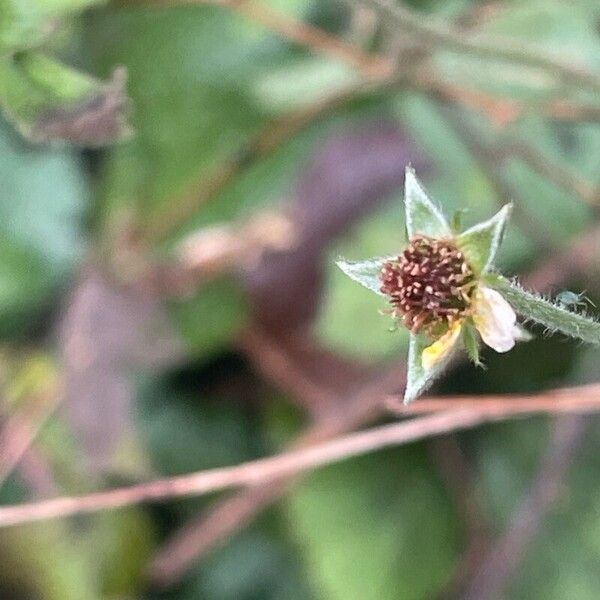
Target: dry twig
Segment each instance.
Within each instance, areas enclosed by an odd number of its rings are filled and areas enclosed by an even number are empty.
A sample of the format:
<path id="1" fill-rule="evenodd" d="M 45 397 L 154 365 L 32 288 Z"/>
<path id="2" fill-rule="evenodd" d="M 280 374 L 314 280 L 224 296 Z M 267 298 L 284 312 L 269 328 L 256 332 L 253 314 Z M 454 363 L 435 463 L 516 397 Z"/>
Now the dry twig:
<path id="1" fill-rule="evenodd" d="M 600 91 L 600 77 L 596 74 L 560 61 L 533 48 L 523 45 L 517 40 L 484 38 L 475 38 L 441 23 L 433 23 L 398 3 L 387 0 L 347 0 L 352 4 L 371 8 L 387 21 L 396 24 L 400 31 L 414 35 L 424 44 L 434 49 L 443 49 L 480 58 L 504 61 L 530 68 L 543 70 L 560 79 L 563 83 L 597 92 Z"/>
<path id="2" fill-rule="evenodd" d="M 133 486 L 76 497 L 62 497 L 34 503 L 0 507 L 0 527 L 129 506 L 145 502 L 204 495 L 229 488 L 263 486 L 269 482 L 388 447 L 402 445 L 440 434 L 476 427 L 482 424 L 532 414 L 583 413 L 600 411 L 600 385 L 594 384 L 577 388 L 560 389 L 533 396 L 491 396 L 474 399 L 474 406 L 465 409 L 466 397 L 438 399 L 437 403 L 444 403 L 445 408 L 429 415 L 348 435 L 323 443 L 231 467 L 219 468 L 166 479 L 161 479 Z M 412 409 L 406 408 L 405 415 L 412 414 Z M 457 401 L 461 407 L 453 408 Z"/>
<path id="3" fill-rule="evenodd" d="M 256 23 L 292 42 L 308 48 L 314 52 L 348 64 L 356 69 L 361 75 L 370 80 L 379 80 L 386 79 L 393 74 L 394 68 L 390 60 L 383 56 L 368 53 L 358 46 L 342 39 L 320 28 L 296 19 L 274 9 L 266 3 L 255 0 L 154 0 L 151 5 L 163 7 L 172 7 L 180 5 L 211 5 L 220 6 L 244 17 L 251 22 Z"/>
<path id="4" fill-rule="evenodd" d="M 259 512 L 277 500 L 287 489 L 293 480 L 293 476 L 274 481 L 268 486 L 248 488 L 220 502 L 205 515 L 184 527 L 158 553 L 151 567 L 151 575 L 157 584 L 168 585 L 178 579 L 194 560 L 198 560 L 202 555 L 247 524 Z M 405 368 L 401 365 L 395 365 L 360 388 L 350 398 L 339 394 L 333 403 L 328 402 L 328 409 L 293 443 L 292 448 L 304 448 L 344 434 L 366 424 L 382 414 L 384 409 L 382 398 L 401 387 L 405 378 Z M 262 363 L 265 358 L 264 343 L 252 349 L 258 351 L 255 360 Z"/>
<path id="5" fill-rule="evenodd" d="M 49 419 L 55 412 L 63 398 L 62 390 L 57 389 L 49 389 L 45 393 L 41 393 L 34 398 L 30 398 L 26 407 L 9 416 L 0 433 L 0 487 L 3 484 L 19 463 Z"/>

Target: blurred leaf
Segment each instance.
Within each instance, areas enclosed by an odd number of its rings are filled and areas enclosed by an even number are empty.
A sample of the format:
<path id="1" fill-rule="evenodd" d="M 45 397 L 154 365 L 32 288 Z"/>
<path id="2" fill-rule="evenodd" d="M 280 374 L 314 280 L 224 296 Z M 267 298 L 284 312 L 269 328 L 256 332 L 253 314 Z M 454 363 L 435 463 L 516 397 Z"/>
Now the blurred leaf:
<path id="1" fill-rule="evenodd" d="M 66 521 L 51 521 L 27 527 L 5 530 L 0 537 L 0 587 L 9 586 L 22 590 L 28 600 L 101 600 L 102 596 L 97 588 L 90 554 L 80 549 L 84 538 L 69 531 Z"/>
<path id="2" fill-rule="evenodd" d="M 558 0 L 529 0 L 525 2 L 508 3 L 503 11 L 498 11 L 496 17 L 485 22 L 482 32 L 519 38 L 529 43 L 544 48 L 555 57 L 567 63 L 571 63 L 592 69 L 600 68 L 600 39 L 594 23 L 600 16 L 600 9 L 598 5 L 586 7 L 582 2 L 565 3 Z"/>
<path id="3" fill-rule="evenodd" d="M 255 525 L 237 534 L 225 547 L 216 549 L 199 565 L 195 565 L 179 585 L 168 591 L 150 598 L 164 600 L 311 600 L 315 597 L 310 589 L 309 583 L 303 579 L 299 564 L 296 560 L 296 550 L 292 545 L 286 542 L 278 532 L 274 532 L 272 527 L 259 526 Z M 269 511 L 270 520 L 273 521 L 274 515 Z"/>
<path id="4" fill-rule="evenodd" d="M 254 88 L 254 95 L 264 108 L 271 111 L 294 110 L 331 97 L 336 91 L 341 92 L 348 89 L 351 85 L 359 83 L 361 79 L 351 67 L 317 56 L 309 56 L 278 69 L 272 69 L 256 81 Z"/>
<path id="5" fill-rule="evenodd" d="M 0 231 L 2 238 L 0 245 L 0 276 L 2 280 L 0 299 L 0 331 L 5 335 L 20 332 L 29 324 L 33 313 L 43 304 L 63 281 L 77 258 L 81 256 L 84 245 L 81 234 L 80 221 L 83 205 L 88 195 L 87 185 L 79 163 L 72 153 L 65 151 L 47 151 L 28 149 L 0 123 L 0 179 L 3 183 L 0 198 Z"/>
<path id="6" fill-rule="evenodd" d="M 153 522 L 140 506 L 131 509 L 108 512 L 100 515 L 94 519 L 93 535 L 94 543 L 94 558 L 99 570 L 99 577 L 102 583 L 102 598 L 118 598 L 138 597 L 146 586 L 146 568 L 155 546 L 155 528 Z"/>
<path id="7" fill-rule="evenodd" d="M 489 18 L 483 19 L 475 34 L 482 39 L 498 36 L 515 40 L 517 44 L 521 41 L 526 45 L 538 48 L 557 60 L 596 71 L 600 66 L 600 42 L 594 24 L 598 17 L 598 7 L 585 7 L 580 3 L 565 3 L 558 0 L 529 0 L 525 2 L 509 2 Z M 565 92 L 551 71 L 517 66 L 513 64 L 470 56 L 466 54 L 440 53 L 437 58 L 438 63 L 455 84 L 470 88 L 477 87 L 498 95 L 509 96 L 531 102 L 532 106 L 537 102 L 558 96 L 563 97 Z"/>
<path id="8" fill-rule="evenodd" d="M 109 158 L 105 173 L 107 206 L 132 205 L 144 219 L 157 208 L 169 202 L 191 182 L 200 180 L 208 170 L 240 147 L 240 143 L 264 121 L 264 117 L 249 97 L 248 87 L 272 54 L 261 49 L 256 31 L 244 21 L 219 8 L 201 6 L 164 9 L 134 8 L 98 13 L 90 22 L 89 35 L 96 58 L 104 72 L 117 64 L 125 65 L 129 73 L 131 97 L 135 107 L 133 119 L 136 135 L 131 142 L 115 150 Z M 224 218 L 217 209 L 207 206 L 212 219 Z"/>
<path id="9" fill-rule="evenodd" d="M 189 345 L 191 352 L 198 358 L 209 357 L 225 349 L 232 338 L 245 324 L 247 316 L 247 307 L 242 291 L 233 281 L 223 279 L 201 288 L 192 299 L 180 301 L 174 304 L 173 309 L 177 325 L 183 338 Z"/>
<path id="10" fill-rule="evenodd" d="M 127 98 L 124 91 L 125 73 L 122 69 L 115 71 L 110 82 L 102 82 L 37 52 L 28 52 L 0 60 L 0 102 L 9 118 L 13 120 L 23 135 L 35 142 L 65 141 L 88 146 L 99 146 L 119 140 L 131 133 L 126 123 Z"/>
<path id="11" fill-rule="evenodd" d="M 101 269 L 89 266 L 79 277 L 70 294 L 69 301 L 59 325 L 60 347 L 63 371 L 62 375 L 64 390 L 64 413 L 80 445 L 77 459 L 89 476 L 114 469 L 119 459 L 119 450 L 134 441 L 132 407 L 134 394 L 131 370 L 152 370 L 164 368 L 181 359 L 184 349 L 164 308 L 162 299 L 135 285 L 121 285 Z"/>
<path id="12" fill-rule="evenodd" d="M 287 502 L 289 525 L 304 553 L 307 568 L 324 600 L 403 600 L 431 598 L 441 591 L 451 574 L 457 548 L 455 521 L 439 485 L 431 475 L 421 450 L 416 448 L 404 448 L 398 451 L 387 452 L 351 461 L 317 472 L 298 487 Z"/>
<path id="13" fill-rule="evenodd" d="M 179 474 L 191 471 L 235 464 L 256 456 L 260 447 L 258 431 L 244 409 L 244 402 L 250 402 L 251 389 L 246 389 L 244 396 L 236 393 L 235 381 L 240 375 L 233 365 L 229 365 L 221 377 L 226 376 L 228 385 L 233 389 L 228 392 L 219 391 L 219 368 L 213 365 L 204 374 L 209 380 L 203 379 L 203 371 L 182 372 L 169 378 L 147 380 L 141 387 L 138 396 L 138 413 L 139 425 L 148 445 L 151 461 L 162 474 L 169 475 Z"/>
<path id="14" fill-rule="evenodd" d="M 0 332 L 5 335 L 19 332 L 20 327 L 24 325 L 31 312 L 39 308 L 41 303 L 52 284 L 52 279 L 42 258 L 32 250 L 4 238 L 0 240 Z"/>
<path id="15" fill-rule="evenodd" d="M 79 12 L 91 6 L 105 2 L 104 0 L 0 0 L 0 55 L 5 55 L 37 46 L 44 41 L 54 32 L 56 20 Z"/>

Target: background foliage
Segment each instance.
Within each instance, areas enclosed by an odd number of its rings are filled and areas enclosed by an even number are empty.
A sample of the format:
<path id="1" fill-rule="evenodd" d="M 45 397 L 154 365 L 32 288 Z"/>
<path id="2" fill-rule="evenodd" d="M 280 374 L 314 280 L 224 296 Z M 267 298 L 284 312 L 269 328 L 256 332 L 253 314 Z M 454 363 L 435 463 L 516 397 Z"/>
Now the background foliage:
<path id="1" fill-rule="evenodd" d="M 0 305 L 2 419 L 47 400 L 59 377 L 61 405 L 0 489 L 1 503 L 91 490 L 244 461 L 277 452 L 329 410 L 343 415 L 355 391 L 385 362 L 400 365 L 408 340 L 404 332 L 390 333 L 381 300 L 350 281 L 334 266 L 337 255 L 353 259 L 397 253 L 404 243 L 401 195 L 404 167 L 411 162 L 448 215 L 461 208 L 466 226 L 491 215 L 501 201 L 515 201 L 515 220 L 498 261 L 508 274 L 532 273 L 550 257 L 596 231 L 598 196 L 581 189 L 599 190 L 600 138 L 597 92 L 555 81 L 547 71 L 430 46 L 351 4 L 313 0 L 274 0 L 267 5 L 289 18 L 316 26 L 372 55 L 397 57 L 401 76 L 371 82 L 353 63 L 292 41 L 264 26 L 261 9 L 241 11 L 210 4 L 149 7 L 142 2 L 121 0 L 86 9 L 91 2 L 70 3 L 50 38 L 27 37 L 24 51 L 38 46 L 92 76 L 95 86 L 110 79 L 116 67 L 126 67 L 133 136 L 112 144 L 35 144 L 21 137 L 8 106 L 0 128 Z M 537 474 L 553 425 L 542 417 L 496 425 L 347 462 L 309 475 L 229 538 L 162 586 L 155 562 L 173 535 L 220 499 L 182 501 L 0 530 L 0 598 L 60 600 L 108 598 L 384 600 L 447 597 L 469 583 L 479 557 L 507 527 Z M 599 429 L 592 417 L 576 460 L 564 479 L 555 508 L 521 555 L 505 586 L 505 598 L 594 599 L 600 589 Z M 406 3 L 424 24 L 446 22 L 484 42 L 500 34 L 600 76 L 600 9 L 596 2 L 417 0 Z M 536 331 L 536 339 L 504 356 L 485 351 L 486 371 L 458 365 L 436 391 L 467 393 L 531 392 L 598 379 L 598 351 Z M 298 244 L 247 264 L 241 255 L 215 276 L 177 280 L 179 243 L 190 233 L 218 224 L 240 231 L 253 219 L 275 210 L 290 217 Z M 584 249 L 585 261 L 561 265 L 548 291 L 581 290 L 600 307 L 600 246 Z M 449 98 L 412 78 L 410 67 L 421 51 L 431 52 L 416 72 L 499 101 L 493 105 Z M 285 379 L 295 367 L 323 391 L 318 401 L 302 398 Z M 269 371 L 257 331 L 292 362 L 282 375 Z M 546 108 L 561 102 L 597 108 L 590 116 L 554 117 Z M 518 139 L 566 171 L 539 168 L 523 154 Z M 5 13 L 0 10 L 0 50 L 5 43 Z"/>

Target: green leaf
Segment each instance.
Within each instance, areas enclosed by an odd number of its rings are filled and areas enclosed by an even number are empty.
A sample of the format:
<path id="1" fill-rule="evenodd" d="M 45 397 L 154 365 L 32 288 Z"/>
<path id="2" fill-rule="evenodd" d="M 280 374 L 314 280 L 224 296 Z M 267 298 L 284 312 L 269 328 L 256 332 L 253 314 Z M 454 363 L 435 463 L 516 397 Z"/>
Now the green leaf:
<path id="1" fill-rule="evenodd" d="M 79 12 L 93 5 L 104 3 L 106 0 L 0 0 L 0 54 L 6 55 L 25 50 L 39 45 L 55 32 L 57 28 L 56 20 Z"/>
<path id="2" fill-rule="evenodd" d="M 124 91 L 125 74 L 123 70 L 116 70 L 111 81 L 103 82 L 69 67 L 38 52 L 27 52 L 0 60 L 0 103 L 9 118 L 13 120 L 23 135 L 36 142 L 46 142 L 60 140 L 86 145 L 101 145 L 126 137 L 130 132 L 126 122 L 126 112 L 127 100 Z"/>
<path id="3" fill-rule="evenodd" d="M 28 248 L 3 237 L 0 241 L 0 333 L 12 333 L 13 329 L 11 321 L 14 320 L 22 326 L 30 312 L 38 308 L 52 282 L 52 276 L 43 258 Z"/>
<path id="4" fill-rule="evenodd" d="M 377 294 L 383 295 L 380 290 L 381 286 L 380 272 L 383 264 L 394 257 L 381 257 L 358 261 L 348 261 L 341 259 L 336 261 L 337 266 L 347 275 L 352 279 Z"/>
<path id="5" fill-rule="evenodd" d="M 0 568 L 0 578 L 2 582 L 2 597 L 6 598 L 6 590 L 19 590 L 27 598 L 43 598 L 47 600 L 100 600 L 105 597 L 98 588 L 94 570 L 94 564 L 84 544 L 87 540 L 81 535 L 74 533 L 65 521 L 56 520 L 36 524 L 31 527 L 15 528 L 3 531 L 0 537 L 0 552 L 2 556 L 2 564 Z"/>
<path id="6" fill-rule="evenodd" d="M 560 332 L 571 337 L 593 344 L 600 344 L 600 322 L 588 316 L 569 310 L 563 306 L 554 304 L 540 295 L 523 289 L 520 285 L 500 276 L 490 279 L 490 285 L 499 291 L 517 312 L 527 319 L 538 323 L 546 327 L 549 332 Z"/>
<path id="7" fill-rule="evenodd" d="M 451 236 L 451 229 L 447 221 L 442 212 L 428 196 L 419 182 L 413 169 L 407 166 L 405 178 L 405 196 L 406 226 L 409 238 L 419 234 L 434 237 L 446 237 Z"/>
<path id="8" fill-rule="evenodd" d="M 422 447 L 396 449 L 343 463 L 312 474 L 286 501 L 288 526 L 303 552 L 310 579 L 320 592 L 319 598 L 330 600 L 419 600 L 437 597 L 448 580 L 458 551 L 457 521 L 444 494 Z"/>
<path id="9" fill-rule="evenodd" d="M 457 244 L 465 254 L 472 268 L 478 273 L 484 273 L 492 267 L 499 247 L 509 218 L 512 210 L 512 204 L 507 204 L 493 217 L 487 221 L 478 224 L 468 229 L 457 237 Z"/>
<path id="10" fill-rule="evenodd" d="M 125 65 L 129 76 L 128 92 L 135 108 L 133 116 L 136 134 L 128 143 L 118 146 L 107 157 L 101 198 L 106 212 L 100 217 L 119 220 L 122 208 L 132 211 L 141 220 L 153 223 L 156 218 L 162 219 L 163 209 L 189 191 L 213 176 L 215 169 L 234 152 L 267 121 L 267 117 L 257 105 L 249 89 L 266 69 L 278 65 L 281 58 L 274 48 L 261 44 L 264 33 L 218 7 L 206 6 L 180 6 L 158 11 L 154 8 L 143 6 L 129 10 L 96 11 L 87 22 L 86 37 L 98 71 L 106 72 L 116 65 Z M 203 204 L 197 218 L 186 223 L 188 228 L 222 221 L 233 216 L 246 197 L 246 191 L 237 189 L 231 198 L 217 197 Z M 269 188 L 260 198 L 264 199 L 276 194 Z"/>
<path id="11" fill-rule="evenodd" d="M 79 157 L 67 149 L 38 149 L 24 146 L 8 124 L 0 120 L 0 179 L 2 186 L 0 197 L 0 324 L 0 335 L 25 334 L 35 322 L 34 314 L 65 282 L 77 260 L 82 257 L 85 247 L 81 222 L 83 210 L 89 197 L 89 190 Z"/>
<path id="12" fill-rule="evenodd" d="M 466 351 L 472 363 L 478 366 L 481 366 L 479 347 L 479 339 L 475 328 L 469 320 L 466 320 L 462 327 L 461 334 L 462 341 Z"/>
<path id="13" fill-rule="evenodd" d="M 225 349 L 231 340 L 245 324 L 247 319 L 247 305 L 242 291 L 232 280 L 225 278 L 220 278 L 204 286 L 191 298 L 174 303 L 172 309 L 176 324 L 182 335 L 196 358 L 204 358 L 212 356 Z"/>
<path id="14" fill-rule="evenodd" d="M 390 331 L 396 324 L 388 315 L 382 315 L 382 309 L 385 304 L 380 295 L 373 294 L 359 286 L 332 264 L 328 269 L 327 292 L 324 296 L 321 310 L 315 325 L 315 331 L 322 343 L 332 350 L 340 352 L 347 356 L 370 362 L 388 359 L 396 355 L 408 346 L 408 330 L 402 327 L 397 331 Z"/>
<path id="15" fill-rule="evenodd" d="M 458 344 L 455 344 L 454 348 L 449 351 L 445 357 L 441 360 L 432 368 L 428 370 L 423 368 L 421 358 L 423 350 L 431 344 L 432 340 L 424 334 L 410 334 L 407 370 L 407 382 L 404 397 L 404 403 L 409 404 L 430 387 L 436 378 L 440 376 L 456 351 Z"/>

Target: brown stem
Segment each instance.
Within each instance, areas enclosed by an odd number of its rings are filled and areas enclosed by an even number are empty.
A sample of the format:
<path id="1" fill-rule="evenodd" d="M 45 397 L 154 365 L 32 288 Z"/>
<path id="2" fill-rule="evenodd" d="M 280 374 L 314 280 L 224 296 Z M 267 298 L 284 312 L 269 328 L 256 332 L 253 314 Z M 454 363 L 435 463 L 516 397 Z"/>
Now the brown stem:
<path id="1" fill-rule="evenodd" d="M 275 480 L 372 452 L 388 447 L 401 445 L 450 432 L 476 427 L 482 424 L 538 413 L 595 412 L 600 411 L 600 385 L 595 384 L 574 388 L 559 389 L 536 395 L 506 396 L 492 396 L 473 398 L 474 406 L 464 408 L 467 398 L 437 399 L 448 407 L 422 417 L 351 434 L 318 444 L 230 467 L 218 468 L 77 497 L 61 497 L 39 502 L 0 507 L 0 526 L 7 526 L 134 505 L 140 503 L 203 495 L 230 488 L 263 486 Z M 463 408 L 454 408 L 454 403 L 462 404 Z M 405 414 L 411 414 L 411 409 L 407 407 Z"/>

